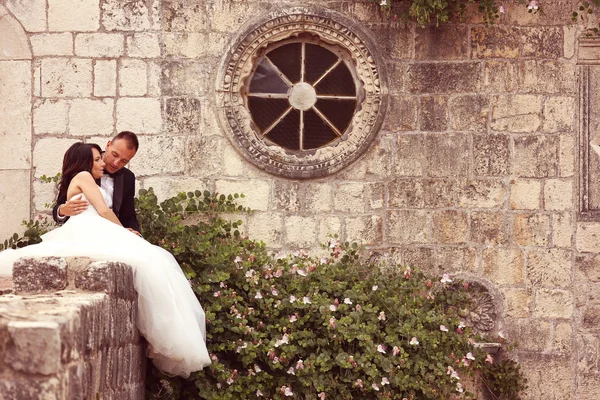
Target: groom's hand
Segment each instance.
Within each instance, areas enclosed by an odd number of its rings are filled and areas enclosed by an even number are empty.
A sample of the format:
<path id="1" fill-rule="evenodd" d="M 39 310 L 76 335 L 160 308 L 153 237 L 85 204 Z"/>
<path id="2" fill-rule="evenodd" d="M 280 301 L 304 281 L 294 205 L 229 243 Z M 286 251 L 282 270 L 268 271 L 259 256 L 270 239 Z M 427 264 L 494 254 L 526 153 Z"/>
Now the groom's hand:
<path id="1" fill-rule="evenodd" d="M 126 228 L 126 229 L 135 234 L 138 236 L 143 238 L 143 236 L 137 231 L 131 228 Z"/>
<path id="2" fill-rule="evenodd" d="M 79 214 L 84 211 L 88 208 L 88 203 L 86 200 L 82 200 L 82 194 L 75 196 L 71 199 L 65 203 L 60 206 L 58 210 L 58 215 L 62 217 L 68 216 L 70 217 Z"/>

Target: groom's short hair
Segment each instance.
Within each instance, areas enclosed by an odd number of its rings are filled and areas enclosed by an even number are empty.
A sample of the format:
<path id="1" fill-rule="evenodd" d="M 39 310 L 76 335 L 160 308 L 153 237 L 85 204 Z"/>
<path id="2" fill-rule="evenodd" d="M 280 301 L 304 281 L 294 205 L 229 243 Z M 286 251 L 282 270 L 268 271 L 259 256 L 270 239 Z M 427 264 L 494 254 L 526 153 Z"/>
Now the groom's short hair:
<path id="1" fill-rule="evenodd" d="M 125 140 L 127 144 L 129 149 L 133 149 L 137 152 L 139 145 L 138 139 L 135 133 L 134 133 L 130 131 L 120 131 L 113 139 L 113 141 L 120 139 Z"/>

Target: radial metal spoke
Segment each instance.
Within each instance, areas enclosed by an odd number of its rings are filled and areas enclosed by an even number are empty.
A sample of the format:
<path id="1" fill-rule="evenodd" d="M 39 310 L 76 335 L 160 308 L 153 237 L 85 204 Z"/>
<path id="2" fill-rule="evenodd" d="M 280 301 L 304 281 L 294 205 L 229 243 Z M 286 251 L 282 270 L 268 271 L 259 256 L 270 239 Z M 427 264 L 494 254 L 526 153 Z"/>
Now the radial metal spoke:
<path id="1" fill-rule="evenodd" d="M 337 62 L 335 63 L 328 69 L 313 83 L 313 87 L 316 87 L 321 80 L 323 79 L 334 69 L 342 62 L 342 60 L 338 58 Z"/>
<path id="2" fill-rule="evenodd" d="M 331 99 L 350 100 L 355 100 L 358 98 L 355 96 L 348 96 L 330 95 L 316 95 L 317 99 Z"/>
<path id="3" fill-rule="evenodd" d="M 300 82 L 305 82 L 305 78 L 306 60 L 306 43 L 302 42 L 301 51 L 301 73 Z"/>
<path id="4" fill-rule="evenodd" d="M 289 98 L 287 93 L 248 93 L 247 95 L 250 97 L 265 98 L 285 99 Z"/>
<path id="5" fill-rule="evenodd" d="M 323 114 L 314 106 L 312 108 L 315 112 L 334 132 L 338 137 L 342 137 L 342 133 L 336 128 L 332 122 L 330 122 L 328 118 Z"/>
<path id="6" fill-rule="evenodd" d="M 290 107 L 287 108 L 280 117 L 276 120 L 263 132 L 262 133 L 263 136 L 266 136 L 271 130 L 277 126 L 279 122 L 280 122 L 289 114 L 292 109 L 291 105 Z"/>
<path id="7" fill-rule="evenodd" d="M 300 110 L 299 139 L 300 143 L 299 144 L 299 149 L 302 150 L 304 149 L 303 145 L 304 135 L 304 111 L 302 110 Z"/>
<path id="8" fill-rule="evenodd" d="M 286 84 L 290 87 L 294 86 L 293 85 L 293 84 L 274 63 L 270 60 L 268 56 L 266 57 L 265 58 L 274 70 Z"/>

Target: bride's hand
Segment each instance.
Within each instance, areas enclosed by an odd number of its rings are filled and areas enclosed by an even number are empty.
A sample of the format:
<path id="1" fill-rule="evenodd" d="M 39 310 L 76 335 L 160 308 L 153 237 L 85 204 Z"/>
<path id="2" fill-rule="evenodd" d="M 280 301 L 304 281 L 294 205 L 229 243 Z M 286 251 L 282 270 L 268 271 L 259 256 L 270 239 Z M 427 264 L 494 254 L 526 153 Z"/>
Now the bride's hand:
<path id="1" fill-rule="evenodd" d="M 135 234 L 138 236 L 143 238 L 143 236 L 137 231 L 131 228 L 126 228 L 126 229 Z"/>
<path id="2" fill-rule="evenodd" d="M 84 211 L 88 208 L 88 203 L 86 200 L 82 200 L 82 194 L 75 196 L 64 204 L 59 207 L 58 212 L 59 216 L 67 216 L 71 217 L 72 216 L 77 215 Z"/>

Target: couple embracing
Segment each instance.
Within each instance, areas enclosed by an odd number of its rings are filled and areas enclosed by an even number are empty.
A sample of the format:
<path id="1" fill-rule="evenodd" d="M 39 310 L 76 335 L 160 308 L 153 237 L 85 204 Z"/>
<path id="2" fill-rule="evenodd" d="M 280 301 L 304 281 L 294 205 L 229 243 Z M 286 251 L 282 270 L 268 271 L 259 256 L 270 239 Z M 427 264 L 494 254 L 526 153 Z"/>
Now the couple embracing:
<path id="1" fill-rule="evenodd" d="M 104 155 L 97 144 L 75 143 L 65 153 L 57 203 L 53 210 L 53 216 L 62 226 L 43 235 L 41 243 L 14 250 L 10 249 L 0 252 L 0 276 L 11 275 L 13 262 L 22 257 L 67 256 L 85 256 L 97 261 L 118 261 L 131 265 L 134 275 L 134 283 L 138 296 L 138 327 L 148 342 L 148 355 L 162 372 L 171 375 L 187 376 L 209 364 L 210 360 L 205 343 L 205 314 L 186 278 L 172 254 L 160 247 L 150 244 L 141 237 L 134 207 L 135 177 L 132 172 L 123 168 L 137 152 L 138 140 L 134 133 L 126 131 L 120 133 L 107 144 Z"/>

